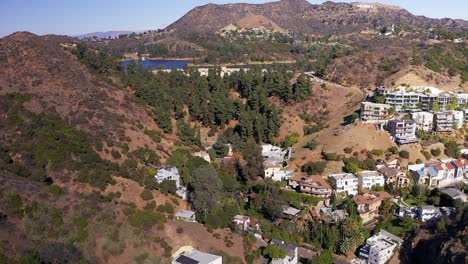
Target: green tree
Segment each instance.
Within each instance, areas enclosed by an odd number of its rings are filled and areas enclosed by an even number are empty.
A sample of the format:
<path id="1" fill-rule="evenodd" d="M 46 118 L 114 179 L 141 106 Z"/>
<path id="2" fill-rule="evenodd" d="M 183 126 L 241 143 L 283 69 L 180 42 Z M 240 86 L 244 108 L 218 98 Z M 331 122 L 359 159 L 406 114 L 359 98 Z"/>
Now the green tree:
<path id="1" fill-rule="evenodd" d="M 308 98 L 312 95 L 311 86 L 310 80 L 303 74 L 301 74 L 294 85 L 293 86 L 293 95 L 295 100 L 300 102 L 305 100 Z"/>
<path id="2" fill-rule="evenodd" d="M 278 246 L 273 244 L 270 244 L 266 246 L 262 253 L 263 253 L 263 255 L 267 256 L 270 258 L 280 258 L 282 259 L 286 257 L 286 251 Z"/>
<path id="3" fill-rule="evenodd" d="M 204 215 L 212 208 L 219 203 L 219 198 L 220 200 L 223 188 L 221 179 L 216 175 L 216 172 L 211 164 L 207 164 L 209 165 L 204 165 L 194 170 L 191 176 L 190 185 L 191 192 L 189 196 L 191 202 L 195 210 L 199 213 Z"/>
<path id="4" fill-rule="evenodd" d="M 255 181 L 254 180 L 259 177 L 263 177 L 264 173 L 263 163 L 263 159 L 260 147 L 256 143 L 252 138 L 242 145 L 242 152 L 243 158 L 246 162 L 242 169 L 242 177 L 245 182 Z"/>

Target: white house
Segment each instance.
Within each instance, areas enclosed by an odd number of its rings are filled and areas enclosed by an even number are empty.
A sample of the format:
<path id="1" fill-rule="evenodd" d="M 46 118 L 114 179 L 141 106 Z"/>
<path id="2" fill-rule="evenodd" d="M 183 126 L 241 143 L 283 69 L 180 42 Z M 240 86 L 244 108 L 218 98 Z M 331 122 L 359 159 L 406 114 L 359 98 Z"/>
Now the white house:
<path id="1" fill-rule="evenodd" d="M 426 112 L 413 112 L 415 113 L 411 113 L 412 118 L 415 122 L 416 126 L 416 129 L 422 130 L 426 132 L 429 132 L 433 130 L 433 123 L 434 117 L 432 113 Z"/>
<path id="2" fill-rule="evenodd" d="M 179 220 L 181 220 L 187 222 L 196 222 L 195 213 L 195 212 L 187 210 L 180 210 L 175 214 L 175 218 Z"/>
<path id="3" fill-rule="evenodd" d="M 291 148 L 288 148 L 284 150 L 280 147 L 269 144 L 265 144 L 261 146 L 262 150 L 262 156 L 267 159 L 266 160 L 267 162 L 272 163 L 282 163 L 285 161 L 289 160 L 291 157 Z"/>
<path id="4" fill-rule="evenodd" d="M 176 187 L 179 188 L 180 186 L 180 176 L 179 172 L 177 168 L 173 166 L 163 166 L 159 168 L 158 168 L 157 172 L 155 176 L 159 184 L 166 180 L 171 180 L 175 181 Z"/>
<path id="5" fill-rule="evenodd" d="M 347 195 L 353 195 L 353 196 L 358 194 L 358 187 L 359 181 L 358 177 L 357 177 L 352 174 L 348 173 L 344 173 L 340 174 L 333 174 L 329 175 L 329 176 L 334 183 L 334 187 L 336 192 L 346 192 Z"/>
<path id="6" fill-rule="evenodd" d="M 460 158 L 462 159 L 456 159 L 449 161 L 445 161 L 432 164 L 426 166 L 418 164 L 420 166 L 413 165 L 408 167 L 415 177 L 417 183 L 421 184 L 425 184 L 431 189 L 436 188 L 441 188 L 449 186 L 462 181 L 468 177 L 468 160 Z"/>
<path id="7" fill-rule="evenodd" d="M 367 260 L 369 264 L 384 264 L 393 256 L 395 248 L 400 247 L 403 242 L 403 240 L 382 229 L 377 234 L 371 237 L 366 240 L 366 244 L 360 248 L 359 253 L 360 257 Z"/>
<path id="8" fill-rule="evenodd" d="M 281 240 L 276 239 L 272 239 L 270 243 L 275 245 L 285 250 L 286 254 L 286 257 L 282 259 L 278 258 L 274 258 L 271 263 L 274 264 L 297 264 L 298 262 L 298 247 L 292 244 L 287 243 Z"/>
<path id="9" fill-rule="evenodd" d="M 218 256 L 213 254 L 205 253 L 194 249 L 190 247 L 187 247 L 187 248 L 183 250 L 179 250 L 181 254 L 174 254 L 172 264 L 222 264 L 222 256 Z"/>
<path id="10" fill-rule="evenodd" d="M 270 178 L 275 181 L 279 181 L 288 180 L 290 178 L 294 177 L 295 175 L 294 171 L 288 170 L 281 170 L 274 172 L 272 177 Z"/>
<path id="11" fill-rule="evenodd" d="M 463 127 L 464 121 L 464 112 L 462 111 L 458 111 L 452 110 L 454 111 L 450 111 L 453 115 L 453 122 L 454 128 L 459 129 Z"/>
<path id="12" fill-rule="evenodd" d="M 385 179 L 383 175 L 380 172 L 376 171 L 362 171 L 359 173 L 359 183 L 361 184 L 362 188 L 370 189 L 374 186 L 378 185 L 383 187 L 385 183 Z"/>
<path id="13" fill-rule="evenodd" d="M 252 231 L 254 232 L 259 230 L 260 228 L 258 221 L 259 220 L 253 219 L 252 220 L 249 216 L 239 215 L 235 215 L 233 220 L 234 224 L 242 230 L 246 232 Z"/>
<path id="14" fill-rule="evenodd" d="M 437 207 L 430 205 L 425 205 L 418 208 L 418 219 L 422 222 L 430 221 L 434 221 L 444 216 L 450 217 L 451 216 L 455 213 L 455 208 L 447 207 Z"/>
<path id="15" fill-rule="evenodd" d="M 211 163 L 211 159 L 209 153 L 205 151 L 197 151 L 199 152 L 195 152 L 194 151 L 193 156 L 202 158 L 206 161 L 210 163 Z"/>

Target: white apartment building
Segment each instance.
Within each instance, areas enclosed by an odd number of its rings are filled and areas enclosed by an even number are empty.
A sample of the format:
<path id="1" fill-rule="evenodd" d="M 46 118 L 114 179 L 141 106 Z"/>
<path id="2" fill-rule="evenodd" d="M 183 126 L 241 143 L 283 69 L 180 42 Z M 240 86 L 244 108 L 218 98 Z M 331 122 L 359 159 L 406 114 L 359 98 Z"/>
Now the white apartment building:
<path id="1" fill-rule="evenodd" d="M 464 112 L 462 111 L 458 111 L 452 110 L 454 111 L 449 111 L 452 113 L 453 117 L 453 128 L 459 129 L 462 128 L 465 120 L 464 116 Z"/>
<path id="2" fill-rule="evenodd" d="M 402 89 L 400 90 L 396 90 L 398 91 L 388 93 L 386 98 L 385 103 L 395 108 L 395 110 L 399 112 L 408 111 L 414 111 L 419 109 L 419 94 L 414 92 L 407 92 L 406 90 Z"/>
<path id="3" fill-rule="evenodd" d="M 434 114 L 434 123 L 435 131 L 438 132 L 447 132 L 452 131 L 454 122 L 454 117 L 452 113 L 450 112 L 437 112 L 435 113 Z"/>
<path id="4" fill-rule="evenodd" d="M 366 123 L 386 123 L 387 121 L 390 117 L 390 113 L 391 106 L 387 104 L 381 104 L 369 102 L 363 102 L 361 103 L 360 114 L 361 120 Z"/>
<path id="5" fill-rule="evenodd" d="M 358 173 L 359 177 L 359 183 L 361 184 L 362 188 L 365 188 L 370 190 L 373 186 L 377 186 L 378 185 L 383 187 L 385 183 L 385 179 L 383 175 L 380 172 L 376 171 L 362 171 Z"/>
<path id="6" fill-rule="evenodd" d="M 423 205 L 418 208 L 418 220 L 422 222 L 431 221 L 433 221 L 445 216 L 449 217 L 453 215 L 455 211 L 455 208 L 449 207 L 435 207 L 431 205 Z"/>
<path id="7" fill-rule="evenodd" d="M 369 264 L 384 264 L 393 256 L 395 248 L 400 247 L 403 242 L 403 240 L 382 229 L 379 233 L 371 237 L 366 240 L 366 244 L 361 248 L 359 252 L 359 256 L 367 260 Z"/>
<path id="8" fill-rule="evenodd" d="M 358 194 L 358 190 L 359 178 L 349 173 L 343 173 L 341 174 L 333 174 L 329 175 L 330 178 L 334 184 L 335 191 L 338 192 L 344 192 L 348 195 L 353 195 L 353 196 Z"/>
<path id="9" fill-rule="evenodd" d="M 416 129 L 416 125 L 415 121 L 411 120 L 390 120 L 388 123 L 388 129 L 394 141 L 399 144 L 405 144 L 417 142 L 420 140 L 415 136 Z"/>
<path id="10" fill-rule="evenodd" d="M 426 132 L 428 132 L 432 131 L 434 126 L 433 124 L 434 116 L 432 113 L 426 112 L 413 112 L 415 113 L 411 113 L 412 120 L 414 120 L 415 121 L 416 129 L 422 130 Z"/>

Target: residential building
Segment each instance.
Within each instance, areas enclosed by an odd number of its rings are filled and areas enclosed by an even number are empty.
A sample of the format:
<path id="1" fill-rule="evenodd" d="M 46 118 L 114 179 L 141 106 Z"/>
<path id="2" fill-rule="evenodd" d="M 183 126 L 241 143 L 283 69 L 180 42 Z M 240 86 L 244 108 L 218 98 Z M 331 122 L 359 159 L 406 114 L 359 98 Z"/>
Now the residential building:
<path id="1" fill-rule="evenodd" d="M 362 171 L 358 173 L 359 175 L 359 182 L 362 188 L 365 188 L 369 190 L 374 186 L 379 186 L 383 187 L 385 183 L 385 181 L 384 177 L 380 172 L 376 171 L 371 171 L 365 170 L 367 171 Z"/>
<path id="2" fill-rule="evenodd" d="M 194 151 L 193 156 L 202 158 L 208 162 L 211 163 L 211 158 L 208 152 L 204 151 L 197 151 L 199 152 L 195 152 Z"/>
<path id="3" fill-rule="evenodd" d="M 375 219 L 379 214 L 379 208 L 383 200 L 391 198 L 391 195 L 386 192 L 380 191 L 379 192 L 375 191 L 370 191 L 372 192 L 367 192 L 361 195 L 357 195 L 353 197 L 354 202 L 357 204 L 359 216 L 363 219 L 363 223 L 367 223 Z"/>
<path id="4" fill-rule="evenodd" d="M 440 110 L 443 111 L 444 111 L 447 109 L 447 105 L 451 104 L 454 100 L 455 99 L 455 95 L 451 93 L 441 93 L 439 94 L 438 94 L 434 103 L 438 104 L 440 106 Z"/>
<path id="5" fill-rule="evenodd" d="M 397 187 L 400 188 L 408 187 L 411 183 L 410 179 L 406 176 L 406 172 L 403 169 L 399 168 L 394 168 L 386 166 L 382 166 L 377 170 L 384 176 L 386 185 L 387 184 L 392 184 Z"/>
<path id="6" fill-rule="evenodd" d="M 468 179 L 468 160 L 463 158 L 458 158 L 460 159 L 454 159 L 450 162 L 455 168 L 455 179 L 464 179 L 462 178 Z"/>
<path id="7" fill-rule="evenodd" d="M 467 105 L 468 105 L 468 93 L 457 93 L 459 94 L 455 94 L 456 99 L 457 97 L 458 102 L 458 106 Z"/>
<path id="8" fill-rule="evenodd" d="M 181 220 L 187 222 L 196 222 L 195 213 L 195 212 L 188 210 L 180 210 L 175 214 L 175 218 L 179 220 Z"/>
<path id="9" fill-rule="evenodd" d="M 452 113 L 450 112 L 438 112 L 434 113 L 434 130 L 437 132 L 448 132 L 452 131 L 454 122 L 454 118 Z"/>
<path id="10" fill-rule="evenodd" d="M 159 184 L 166 180 L 171 180 L 175 181 L 176 187 L 179 188 L 180 186 L 180 175 L 178 169 L 174 166 L 169 166 L 165 165 L 167 166 L 163 166 L 157 169 L 156 177 L 157 181 Z"/>
<path id="11" fill-rule="evenodd" d="M 322 197 L 330 197 L 332 193 L 332 189 L 329 183 L 325 180 L 319 175 L 310 176 L 303 174 L 295 177 L 289 178 L 289 185 L 291 188 L 303 193 L 311 194 L 312 195 Z"/>
<path id="12" fill-rule="evenodd" d="M 385 103 L 389 105 L 399 112 L 408 111 L 414 111 L 419 109 L 419 94 L 414 92 L 408 92 L 403 89 L 401 89 L 396 91 L 388 93 L 386 97 Z"/>
<path id="13" fill-rule="evenodd" d="M 291 148 L 288 148 L 284 150 L 280 147 L 269 144 L 265 144 L 261 146 L 262 148 L 262 156 L 267 159 L 266 160 L 267 162 L 272 163 L 282 163 L 285 161 L 289 160 L 291 157 Z"/>
<path id="14" fill-rule="evenodd" d="M 415 121 L 411 120 L 390 120 L 388 123 L 388 129 L 392 137 L 397 144 L 405 144 L 419 142 L 419 139 L 417 138 L 415 134 L 416 130 L 416 125 Z"/>
<path id="15" fill-rule="evenodd" d="M 252 219 L 248 216 L 240 215 L 235 215 L 233 221 L 237 227 L 241 230 L 245 232 L 255 232 L 260 230 L 260 228 L 258 220 L 254 219 Z"/>
<path id="16" fill-rule="evenodd" d="M 459 200 L 463 202 L 467 202 L 468 200 L 468 196 L 463 192 L 458 189 L 454 188 L 449 188 L 441 190 L 443 191 L 441 192 L 444 193 L 449 196 L 453 199 L 455 200 Z"/>
<path id="17" fill-rule="evenodd" d="M 278 258 L 273 258 L 271 262 L 273 264 L 297 264 L 298 262 L 298 247 L 292 244 L 287 243 L 281 240 L 276 239 L 272 239 L 270 243 L 275 245 L 283 249 L 286 253 L 286 257 L 282 259 Z"/>
<path id="18" fill-rule="evenodd" d="M 283 210 L 283 214 L 285 218 L 290 219 L 297 219 L 301 210 L 291 207 L 285 207 Z"/>
<path id="19" fill-rule="evenodd" d="M 402 218 L 405 217 L 409 217 L 414 219 L 417 218 L 418 212 L 417 208 L 411 207 L 399 207 L 396 212 L 398 216 Z"/>
<path id="20" fill-rule="evenodd" d="M 377 234 L 371 237 L 366 240 L 366 244 L 360 248 L 359 253 L 360 257 L 367 260 L 367 263 L 372 264 L 384 264 L 388 262 L 393 255 L 396 248 L 398 248 L 403 244 L 403 240 L 392 234 L 382 229 Z"/>
<path id="21" fill-rule="evenodd" d="M 264 163 L 263 161 L 264 173 L 264 178 L 271 178 L 273 177 L 275 173 L 279 172 L 283 167 L 282 163 L 273 163 L 266 161 Z"/>
<path id="22" fill-rule="evenodd" d="M 396 89 L 394 88 L 387 87 L 385 86 L 380 86 L 375 89 L 375 94 L 379 96 L 385 96 L 390 93 L 394 91 Z"/>
<path id="23" fill-rule="evenodd" d="M 341 174 L 332 174 L 329 176 L 334 186 L 334 190 L 337 192 L 344 192 L 348 195 L 357 195 L 358 193 L 358 187 L 359 181 L 358 177 L 357 177 L 352 174 L 348 173 L 345 173 Z"/>
<path id="24" fill-rule="evenodd" d="M 426 165 L 409 167 L 410 170 L 419 184 L 423 184 L 427 185 L 430 189 L 437 188 L 441 188 L 449 186 L 462 181 L 468 177 L 468 160 L 464 159 L 454 159 L 454 160 L 435 163 Z"/>
<path id="25" fill-rule="evenodd" d="M 462 128 L 464 124 L 465 119 L 464 116 L 464 112 L 462 111 L 457 111 L 453 110 L 449 112 L 451 112 L 453 116 L 453 128 L 458 129 Z"/>
<path id="26" fill-rule="evenodd" d="M 416 128 L 423 131 L 428 132 L 432 131 L 434 127 L 433 124 L 434 116 L 432 113 L 426 112 L 413 112 L 415 113 L 411 113 L 412 120 L 416 121 L 415 122 Z"/>
<path id="27" fill-rule="evenodd" d="M 391 106 L 387 104 L 382 104 L 367 102 L 363 102 L 361 103 L 360 114 L 361 120 L 366 123 L 386 123 L 389 118 L 390 118 L 391 114 Z"/>
<path id="28" fill-rule="evenodd" d="M 455 211 L 455 208 L 447 207 L 437 207 L 430 205 L 423 205 L 418 208 L 418 217 L 419 221 L 423 222 L 430 221 L 434 221 L 440 219 L 440 218 L 445 216 L 449 217 L 454 215 Z"/>
<path id="29" fill-rule="evenodd" d="M 287 180 L 295 176 L 295 175 L 294 171 L 288 170 L 279 170 L 281 171 L 276 171 L 271 178 L 272 180 L 277 181 L 282 181 Z"/>
<path id="30" fill-rule="evenodd" d="M 180 254 L 174 254 L 172 264 L 222 264 L 222 256 L 218 256 L 213 254 L 205 253 L 194 249 L 190 247 L 187 247 L 187 249 L 181 250 Z"/>
<path id="31" fill-rule="evenodd" d="M 311 212 L 312 215 L 315 219 L 320 220 L 329 223 L 333 223 L 341 221 L 345 219 L 348 215 L 346 211 L 344 210 L 334 210 L 331 208 L 323 206 L 313 206 Z"/>

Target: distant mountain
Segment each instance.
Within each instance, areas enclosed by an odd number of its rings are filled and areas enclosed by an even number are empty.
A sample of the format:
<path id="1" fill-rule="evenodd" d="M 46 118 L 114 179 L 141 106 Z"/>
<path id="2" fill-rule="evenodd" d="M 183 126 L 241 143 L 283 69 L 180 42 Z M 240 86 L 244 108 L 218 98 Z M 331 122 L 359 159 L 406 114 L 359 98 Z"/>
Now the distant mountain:
<path id="1" fill-rule="evenodd" d="M 136 31 L 107 31 L 105 32 L 96 32 L 88 33 L 80 35 L 75 35 L 72 37 L 76 37 L 80 39 L 89 38 L 94 38 L 92 37 L 101 38 L 116 38 L 120 35 L 126 34 L 130 34 Z"/>
<path id="2" fill-rule="evenodd" d="M 402 8 L 378 3 L 336 3 L 328 1 L 322 4 L 314 5 L 305 0 L 283 0 L 261 4 L 225 4 L 221 5 L 209 4 L 194 8 L 181 18 L 166 28 L 170 30 L 185 32 L 214 33 L 231 24 L 235 24 L 242 19 L 249 16 L 260 15 L 270 20 L 280 27 L 290 31 L 322 35 L 331 34 L 346 34 L 374 28 L 378 26 L 389 26 L 393 24 L 412 29 L 426 29 L 432 27 L 442 27 L 457 30 L 468 30 L 468 22 L 463 20 L 447 19 L 435 19 L 414 15 Z"/>

